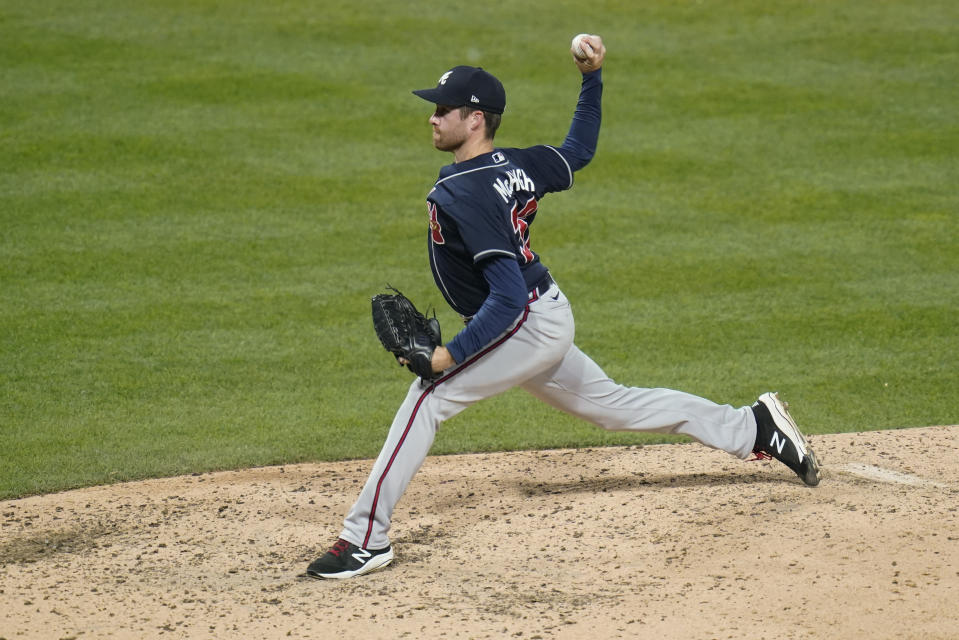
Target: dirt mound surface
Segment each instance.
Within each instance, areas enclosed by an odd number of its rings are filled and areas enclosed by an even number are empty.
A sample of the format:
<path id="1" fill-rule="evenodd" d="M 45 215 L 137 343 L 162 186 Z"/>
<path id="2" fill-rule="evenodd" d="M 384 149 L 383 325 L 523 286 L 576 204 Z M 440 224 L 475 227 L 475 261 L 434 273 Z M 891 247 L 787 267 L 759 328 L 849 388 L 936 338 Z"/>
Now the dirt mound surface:
<path id="1" fill-rule="evenodd" d="M 678 638 L 959 638 L 959 426 L 810 437 L 825 470 L 821 486 L 810 490 L 779 462 L 744 463 L 696 444 L 431 457 L 426 461 L 394 515 L 393 541 L 397 560 L 387 569 L 350 581 L 317 581 L 299 576 L 333 541 L 369 470 L 370 461 L 272 467 L 124 484 L 0 502 L 0 638 L 246 638 Z"/>

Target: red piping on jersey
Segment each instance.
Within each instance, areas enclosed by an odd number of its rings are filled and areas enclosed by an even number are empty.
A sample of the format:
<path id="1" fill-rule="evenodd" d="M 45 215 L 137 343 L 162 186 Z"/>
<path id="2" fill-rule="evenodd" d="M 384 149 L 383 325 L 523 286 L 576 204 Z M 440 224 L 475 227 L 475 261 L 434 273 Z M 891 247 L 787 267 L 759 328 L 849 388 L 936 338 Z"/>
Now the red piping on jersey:
<path id="1" fill-rule="evenodd" d="M 405 441 L 421 406 L 423 402 L 435 387 L 451 379 L 463 371 L 515 335 L 527 320 L 530 312 L 529 305 L 538 299 L 538 292 L 534 290 L 519 322 L 504 336 L 473 356 L 462 365 L 447 375 L 442 377 L 434 382 L 422 393 L 413 410 L 402 435 L 396 447 L 378 481 L 370 512 L 367 532 L 361 547 L 367 549 L 375 519 L 375 515 L 382 484 Z"/>

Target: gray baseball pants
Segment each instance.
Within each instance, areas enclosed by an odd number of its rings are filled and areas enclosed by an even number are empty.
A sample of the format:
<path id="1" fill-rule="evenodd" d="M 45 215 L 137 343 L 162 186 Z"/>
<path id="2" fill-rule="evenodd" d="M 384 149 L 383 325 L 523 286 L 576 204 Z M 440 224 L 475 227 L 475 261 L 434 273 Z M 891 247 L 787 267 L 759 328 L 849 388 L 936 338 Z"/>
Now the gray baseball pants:
<path id="1" fill-rule="evenodd" d="M 523 314 L 509 330 L 478 353 L 447 371 L 431 385 L 415 380 L 396 416 L 367 482 L 345 520 L 341 538 L 366 549 L 380 549 L 390 545 L 388 534 L 393 510 L 426 457 L 440 424 L 474 403 L 518 386 L 554 407 L 609 430 L 640 431 L 687 435 L 703 444 L 746 460 L 752 451 L 756 435 L 755 417 L 749 407 L 735 408 L 675 390 L 625 387 L 609 379 L 599 366 L 573 344 L 574 322 L 569 302 L 555 284 L 542 296 L 533 295 Z"/>

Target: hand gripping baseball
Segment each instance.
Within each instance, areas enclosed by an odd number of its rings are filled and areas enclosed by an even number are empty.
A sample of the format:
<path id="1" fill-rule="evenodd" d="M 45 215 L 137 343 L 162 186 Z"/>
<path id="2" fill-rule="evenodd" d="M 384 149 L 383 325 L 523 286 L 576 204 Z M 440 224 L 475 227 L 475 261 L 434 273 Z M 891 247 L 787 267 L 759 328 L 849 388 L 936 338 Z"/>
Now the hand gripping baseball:
<path id="1" fill-rule="evenodd" d="M 390 286 L 393 294 L 377 294 L 372 299 L 372 314 L 374 329 L 382 345 L 412 372 L 425 380 L 432 380 L 439 376 L 432 368 L 432 355 L 437 346 L 442 344 L 439 321 L 434 317 L 428 318 L 418 311 L 411 301 L 399 291 Z"/>
<path id="2" fill-rule="evenodd" d="M 570 49 L 575 63 L 582 73 L 588 73 L 601 68 L 606 54 L 606 48 L 603 43 L 602 39 L 599 35 L 579 34 L 573 38 Z"/>

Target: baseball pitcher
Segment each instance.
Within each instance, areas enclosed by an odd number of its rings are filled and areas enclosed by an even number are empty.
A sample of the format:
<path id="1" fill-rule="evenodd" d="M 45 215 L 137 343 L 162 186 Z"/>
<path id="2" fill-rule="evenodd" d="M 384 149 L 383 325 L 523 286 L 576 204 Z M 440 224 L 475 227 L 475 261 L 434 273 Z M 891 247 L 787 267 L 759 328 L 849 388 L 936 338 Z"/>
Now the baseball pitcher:
<path id="1" fill-rule="evenodd" d="M 439 344 L 439 324 L 428 328 L 421 317 L 404 329 L 402 317 L 388 317 L 390 309 L 406 309 L 406 302 L 391 300 L 374 305 L 378 334 L 397 359 L 418 374 L 396 414 L 380 454 L 358 498 L 347 515 L 339 538 L 329 551 L 309 565 L 307 575 L 319 578 L 350 578 L 388 566 L 394 557 L 389 535 L 393 509 L 425 459 L 441 423 L 479 401 L 518 386 L 544 402 L 605 429 L 682 434 L 744 460 L 752 454 L 780 459 L 809 487 L 819 484 L 819 464 L 777 393 L 764 393 L 753 406 L 734 408 L 676 390 L 629 387 L 618 384 L 574 344 L 574 321 L 570 303 L 532 246 L 531 230 L 546 195 L 572 188 L 575 174 L 592 160 L 599 138 L 606 47 L 598 35 L 577 36 L 570 51 L 583 81 L 569 131 L 562 144 L 515 148 L 495 147 L 494 138 L 506 106 L 506 92 L 498 79 L 480 67 L 458 66 L 443 73 L 435 87 L 412 92 L 435 106 L 429 120 L 434 148 L 451 153 L 453 162 L 443 167 L 426 199 L 426 242 L 433 278 L 444 299 L 467 323 L 447 344 Z"/>

